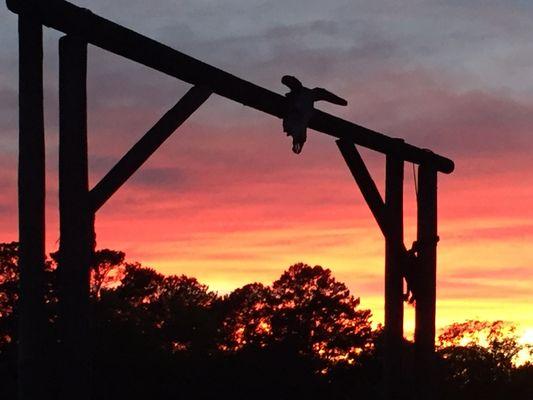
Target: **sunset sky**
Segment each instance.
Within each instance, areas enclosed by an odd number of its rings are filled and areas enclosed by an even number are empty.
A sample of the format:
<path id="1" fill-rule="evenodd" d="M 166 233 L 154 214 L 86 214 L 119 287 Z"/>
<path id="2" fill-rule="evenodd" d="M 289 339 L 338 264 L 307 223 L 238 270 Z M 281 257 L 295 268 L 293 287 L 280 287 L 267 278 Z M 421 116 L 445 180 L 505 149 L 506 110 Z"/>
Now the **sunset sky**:
<path id="1" fill-rule="evenodd" d="M 149 1 L 131 0 L 73 2 L 236 75 L 280 93 L 286 91 L 280 80 L 285 73 L 295 75 L 309 87 L 322 86 L 349 100 L 348 107 L 318 105 L 324 110 L 452 158 L 457 166 L 453 175 L 439 175 L 439 207 L 438 326 L 467 319 L 501 319 L 517 323 L 522 333 L 533 341 L 533 173 L 533 41 L 531 37 L 533 3 L 525 0 L 426 0 L 355 1 L 351 0 L 226 0 Z M 98 247 L 124 250 L 129 258 L 169 274 L 190 274 L 222 294 L 251 281 L 272 282 L 290 265 L 300 261 L 330 268 L 374 314 L 375 323 L 383 319 L 384 241 L 332 138 L 311 131 L 301 156 L 292 154 L 290 140 L 283 134 L 280 120 L 214 95 L 98 213 L 96 223 Z M 89 57 L 89 127 L 91 180 L 92 186 L 188 88 L 186 84 L 90 46 Z M 17 51 L 16 16 L 0 6 L 0 241 L 17 240 L 16 187 L 17 143 Z M 47 198 L 47 250 L 54 251 L 58 243 L 57 183 L 58 76 L 57 31 L 45 30 L 45 79 L 48 189 Z M 415 234 L 415 199 L 412 165 L 406 163 L 406 244 L 409 248 Z M 383 186 L 384 157 L 366 150 L 363 154 L 379 186 Z M 412 310 L 407 313 L 406 330 L 412 330 Z"/>

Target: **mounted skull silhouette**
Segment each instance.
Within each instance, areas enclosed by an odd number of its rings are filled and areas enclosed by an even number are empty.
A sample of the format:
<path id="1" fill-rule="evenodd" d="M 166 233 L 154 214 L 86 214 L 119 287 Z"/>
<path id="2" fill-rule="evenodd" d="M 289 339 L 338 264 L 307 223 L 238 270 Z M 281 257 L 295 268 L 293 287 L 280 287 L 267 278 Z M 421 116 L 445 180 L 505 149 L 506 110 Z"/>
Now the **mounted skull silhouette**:
<path id="1" fill-rule="evenodd" d="M 283 129 L 287 136 L 292 136 L 293 140 L 292 151 L 297 154 L 300 153 L 307 138 L 307 128 L 314 111 L 314 102 L 319 101 L 327 101 L 334 104 L 346 106 L 348 101 L 339 97 L 327 90 L 322 88 L 317 88 L 311 89 L 304 87 L 298 79 L 292 76 L 286 75 L 282 77 L 281 82 L 289 88 L 290 92 L 285 95 L 288 101 L 288 107 L 285 115 L 283 119 Z"/>

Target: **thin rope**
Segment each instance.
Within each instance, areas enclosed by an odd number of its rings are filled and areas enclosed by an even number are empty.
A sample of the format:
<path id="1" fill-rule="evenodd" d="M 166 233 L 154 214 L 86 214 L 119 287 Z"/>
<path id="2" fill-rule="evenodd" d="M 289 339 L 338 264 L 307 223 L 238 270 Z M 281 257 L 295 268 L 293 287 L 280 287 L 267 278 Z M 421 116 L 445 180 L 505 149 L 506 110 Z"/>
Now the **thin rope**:
<path id="1" fill-rule="evenodd" d="M 416 173 L 415 167 L 415 163 L 412 163 L 412 167 L 413 175 L 414 185 L 416 197 L 418 200 L 418 185 Z"/>

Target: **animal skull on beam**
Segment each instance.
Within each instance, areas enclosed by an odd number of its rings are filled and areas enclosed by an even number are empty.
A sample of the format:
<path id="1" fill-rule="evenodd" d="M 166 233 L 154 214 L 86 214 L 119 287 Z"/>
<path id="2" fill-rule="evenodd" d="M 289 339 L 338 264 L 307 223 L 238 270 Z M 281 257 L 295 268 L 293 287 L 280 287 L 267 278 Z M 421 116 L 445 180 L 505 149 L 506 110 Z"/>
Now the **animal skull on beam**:
<path id="1" fill-rule="evenodd" d="M 285 95 L 288 101 L 288 107 L 283 122 L 283 129 L 287 136 L 292 136 L 293 140 L 292 151 L 298 155 L 302 149 L 307 137 L 306 131 L 314 110 L 314 102 L 323 100 L 334 104 L 346 106 L 348 101 L 339 97 L 327 90 L 322 88 L 317 88 L 311 89 L 304 87 L 300 81 L 295 77 L 286 75 L 282 78 L 281 82 L 289 88 L 290 92 Z"/>

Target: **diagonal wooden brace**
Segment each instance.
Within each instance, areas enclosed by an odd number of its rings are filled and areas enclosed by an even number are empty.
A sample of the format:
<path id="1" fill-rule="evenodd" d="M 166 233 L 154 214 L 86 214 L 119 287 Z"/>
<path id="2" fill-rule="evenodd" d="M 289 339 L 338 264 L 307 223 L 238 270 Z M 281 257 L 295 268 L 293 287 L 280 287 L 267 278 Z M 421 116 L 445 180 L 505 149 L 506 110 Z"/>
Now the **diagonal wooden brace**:
<path id="1" fill-rule="evenodd" d="M 350 141 L 340 139 L 336 141 L 338 147 L 355 180 L 359 187 L 365 200 L 369 207 L 384 236 L 387 237 L 386 214 L 386 206 L 362 158 L 355 145 Z"/>
<path id="2" fill-rule="evenodd" d="M 115 193 L 172 134 L 181 125 L 212 95 L 212 90 L 199 86 L 194 86 L 168 111 L 161 118 L 122 158 L 98 183 L 90 192 L 90 199 L 93 211 L 95 212 Z"/>

